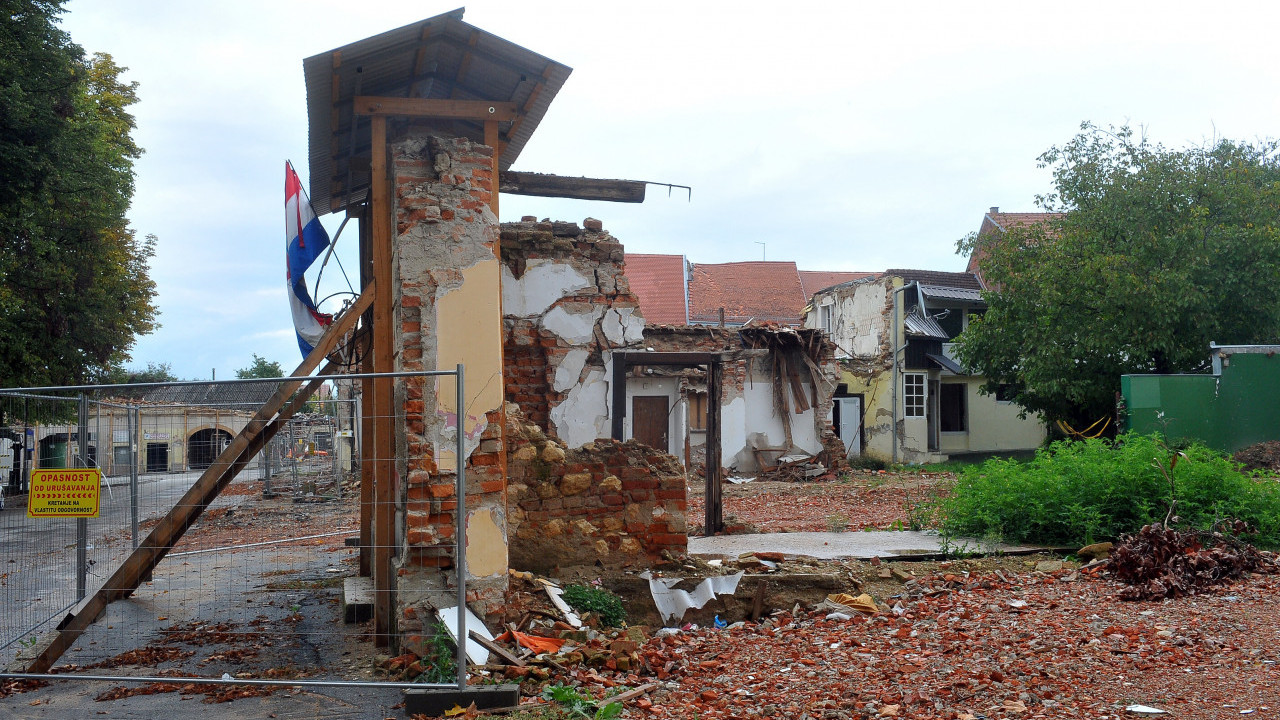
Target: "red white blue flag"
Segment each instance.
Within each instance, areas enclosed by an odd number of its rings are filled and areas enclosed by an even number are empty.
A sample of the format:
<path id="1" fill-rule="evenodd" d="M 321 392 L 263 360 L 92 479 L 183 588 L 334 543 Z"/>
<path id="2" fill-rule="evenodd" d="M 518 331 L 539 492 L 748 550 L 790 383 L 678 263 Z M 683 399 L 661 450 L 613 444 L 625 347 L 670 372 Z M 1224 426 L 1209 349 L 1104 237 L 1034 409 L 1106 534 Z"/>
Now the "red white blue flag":
<path id="1" fill-rule="evenodd" d="M 304 358 L 309 355 L 332 321 L 332 316 L 318 311 L 306 287 L 305 272 L 329 245 L 330 241 L 327 232 L 318 219 L 292 165 L 286 161 L 285 202 L 288 294 L 300 350 Z"/>

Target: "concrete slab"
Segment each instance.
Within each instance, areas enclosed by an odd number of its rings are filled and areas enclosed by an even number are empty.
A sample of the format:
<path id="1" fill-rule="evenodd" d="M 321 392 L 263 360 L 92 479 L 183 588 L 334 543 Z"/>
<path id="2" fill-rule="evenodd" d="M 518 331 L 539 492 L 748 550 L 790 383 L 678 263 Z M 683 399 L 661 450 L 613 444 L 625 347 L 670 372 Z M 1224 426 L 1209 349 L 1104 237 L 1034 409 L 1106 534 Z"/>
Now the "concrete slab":
<path id="1" fill-rule="evenodd" d="M 408 690 L 404 691 L 404 711 L 406 715 L 413 716 L 420 714 L 432 717 L 440 716 L 456 706 L 465 708 L 474 703 L 478 710 L 513 707 L 519 704 L 519 686 L 514 684 L 482 685 L 468 686 L 466 690 L 460 691 L 456 689 Z"/>
<path id="2" fill-rule="evenodd" d="M 372 578 L 360 576 L 346 577 L 343 583 L 342 606 L 344 622 L 349 624 L 363 622 L 372 618 L 375 593 Z"/>
<path id="3" fill-rule="evenodd" d="M 913 531 L 866 531 L 862 532 L 808 532 L 751 534 L 688 538 L 688 553 L 692 555 L 727 558 L 735 558 L 745 553 L 766 551 L 825 559 L 858 559 L 904 557 L 941 554 L 944 550 L 944 539 L 936 533 Z M 1031 553 L 1045 548 L 987 543 L 979 539 L 951 537 L 949 541 L 949 552 L 1008 553 Z"/>

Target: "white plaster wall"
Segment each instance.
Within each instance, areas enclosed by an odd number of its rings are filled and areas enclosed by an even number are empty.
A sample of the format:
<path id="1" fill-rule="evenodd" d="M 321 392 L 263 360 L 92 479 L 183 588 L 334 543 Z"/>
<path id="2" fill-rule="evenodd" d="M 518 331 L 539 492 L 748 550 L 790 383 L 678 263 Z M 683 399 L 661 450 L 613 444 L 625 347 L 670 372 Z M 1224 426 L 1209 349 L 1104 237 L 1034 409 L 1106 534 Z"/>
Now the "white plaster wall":
<path id="1" fill-rule="evenodd" d="M 747 433 L 747 404 L 745 398 L 739 397 L 722 406 L 721 415 L 722 432 L 721 437 L 721 465 L 726 468 L 733 466 L 737 454 L 746 447 Z"/>
<path id="2" fill-rule="evenodd" d="M 564 401 L 550 411 L 550 418 L 558 436 L 569 448 L 576 448 L 601 437 L 609 437 L 609 384 L 605 379 L 605 371 L 601 369 L 590 369 L 581 383 L 570 390 Z"/>
<path id="3" fill-rule="evenodd" d="M 984 381 L 981 377 L 968 378 L 967 400 L 969 404 L 969 430 L 966 450 L 970 452 L 991 452 L 1017 450 L 1029 450 L 1037 448 L 1044 442 L 1046 435 L 1045 423 L 1038 415 L 1029 415 L 1025 420 L 1018 417 L 1020 408 L 1016 404 L 997 402 L 994 395 L 980 395 L 979 389 Z"/>
<path id="4" fill-rule="evenodd" d="M 603 312 L 603 306 L 592 306 L 584 311 L 574 311 L 566 309 L 566 305 L 560 305 L 553 308 L 543 317 L 542 322 L 543 327 L 565 341 L 575 345 L 581 345 L 586 344 L 593 339 L 595 324 Z"/>
<path id="5" fill-rule="evenodd" d="M 668 400 L 668 448 L 658 448 L 683 459 L 684 431 L 683 417 L 685 413 L 682 400 L 679 396 L 678 379 L 666 377 L 628 377 L 626 395 L 626 414 L 623 425 L 623 439 L 630 439 L 634 437 L 632 406 L 632 399 L 636 396 L 665 396 Z"/>
<path id="6" fill-rule="evenodd" d="M 773 397 L 773 383 L 766 375 L 752 372 L 752 379 L 747 382 L 743 390 L 742 440 L 730 447 L 726 437 L 723 441 L 727 452 L 732 446 L 732 454 L 736 455 L 745 448 L 747 435 L 761 432 L 768 437 L 768 447 L 782 447 L 786 442 L 782 420 L 776 413 Z M 792 442 L 799 450 L 816 455 L 822 448 L 818 440 L 815 425 L 814 408 L 801 413 L 790 412 Z M 811 384 L 805 382 L 803 386 L 809 398 L 812 399 Z"/>
<path id="7" fill-rule="evenodd" d="M 588 279 L 570 265 L 544 259 L 535 259 L 528 262 L 525 271 L 518 280 L 508 267 L 503 263 L 501 284 L 504 315 L 523 317 L 534 317 L 546 312 L 556 301 L 573 293 L 594 286 L 594 281 Z"/>

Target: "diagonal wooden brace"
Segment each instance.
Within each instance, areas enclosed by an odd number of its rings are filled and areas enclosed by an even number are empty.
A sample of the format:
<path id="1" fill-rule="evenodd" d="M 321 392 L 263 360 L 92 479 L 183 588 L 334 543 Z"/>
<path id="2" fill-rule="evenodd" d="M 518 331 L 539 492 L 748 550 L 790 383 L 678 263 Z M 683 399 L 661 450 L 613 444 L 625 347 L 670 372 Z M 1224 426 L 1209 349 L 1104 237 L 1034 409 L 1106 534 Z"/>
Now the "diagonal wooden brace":
<path id="1" fill-rule="evenodd" d="M 53 641 L 27 668 L 28 673 L 46 673 L 52 665 L 101 614 L 110 603 L 129 596 L 172 548 L 209 505 L 261 449 L 337 367 L 330 362 L 321 372 L 320 376 L 308 382 L 303 392 L 297 392 L 303 384 L 302 380 L 285 381 L 225 449 L 133 552 L 76 614 L 63 624 Z M 360 316 L 373 302 L 374 290 L 371 285 L 328 329 L 312 351 L 292 374 L 296 376 L 309 376 L 337 345 L 340 339 L 354 328 Z"/>

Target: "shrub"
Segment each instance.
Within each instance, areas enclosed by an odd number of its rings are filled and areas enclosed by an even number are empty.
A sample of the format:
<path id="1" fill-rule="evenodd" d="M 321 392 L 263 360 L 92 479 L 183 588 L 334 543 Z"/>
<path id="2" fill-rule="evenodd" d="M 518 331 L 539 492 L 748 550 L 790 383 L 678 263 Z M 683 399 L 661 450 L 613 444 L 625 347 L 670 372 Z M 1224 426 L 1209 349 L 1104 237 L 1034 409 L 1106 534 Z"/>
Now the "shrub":
<path id="1" fill-rule="evenodd" d="M 1280 545 L 1280 486 L 1270 480 L 1249 477 L 1239 472 L 1231 460 L 1197 443 L 1175 455 L 1158 435 L 1124 434 L 1116 440 L 1059 441 L 1041 450 L 1028 462 L 993 459 L 960 472 L 951 497 L 943 501 L 943 528 L 948 534 L 1002 538 L 1006 541 L 1051 544 L 1085 544 L 1130 533 L 1152 523 L 1163 522 L 1176 492 L 1176 514 L 1190 526 L 1207 530 L 1217 519 L 1228 517 L 1242 519 L 1259 532 L 1255 540 L 1264 545 Z M 1173 486 L 1164 477 L 1175 457 L 1180 459 L 1172 470 Z"/>
<path id="2" fill-rule="evenodd" d="M 625 623 L 626 615 L 620 599 L 606 589 L 579 585 L 569 585 L 564 589 L 563 598 L 568 605 L 578 612 L 591 612 L 596 614 L 605 625 L 612 627 L 619 627 Z"/>

